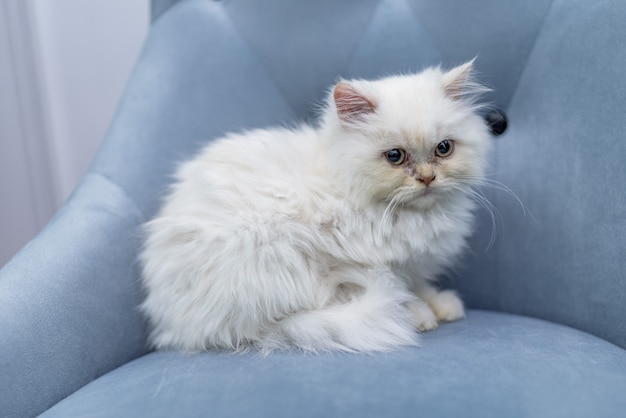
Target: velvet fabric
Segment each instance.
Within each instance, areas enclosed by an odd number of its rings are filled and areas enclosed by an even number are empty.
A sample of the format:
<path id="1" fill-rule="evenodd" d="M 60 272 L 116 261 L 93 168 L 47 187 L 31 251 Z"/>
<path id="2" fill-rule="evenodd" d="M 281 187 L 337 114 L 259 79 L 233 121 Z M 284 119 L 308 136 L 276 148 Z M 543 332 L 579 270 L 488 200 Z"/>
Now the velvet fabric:
<path id="1" fill-rule="evenodd" d="M 63 208 L 40 234 L 0 271 L 0 417 L 34 416 L 104 373 L 147 352 L 145 322 L 136 309 L 141 293 L 135 254 L 140 241 L 139 226 L 144 219 L 133 202 L 118 185 L 97 174 L 89 174 Z"/>
<path id="2" fill-rule="evenodd" d="M 188 355 L 171 352 L 153 353 L 129 363 L 86 386 L 42 415 L 46 418 L 62 417 L 203 416 L 236 417 L 254 416 L 273 417 L 484 417 L 574 417 L 621 416 L 626 407 L 626 351 L 590 335 L 561 325 L 514 315 L 472 310 L 465 321 L 443 325 L 437 330 L 424 335 L 422 347 L 375 355 L 330 353 L 315 355 L 284 351 L 262 359 L 255 353 L 237 355 L 216 352 Z"/>
<path id="3" fill-rule="evenodd" d="M 626 163 L 626 144 L 624 140 L 626 93 L 626 49 L 618 45 L 626 45 L 626 3 L 602 0 L 594 2 L 557 1 L 553 4 L 526 64 L 508 109 L 511 129 L 498 146 L 494 167 L 497 179 L 515 191 L 526 207 L 525 215 L 515 200 L 502 193 L 495 194 L 494 202 L 502 215 L 502 233 L 488 258 L 481 263 L 490 265 L 487 281 L 479 283 L 492 291 L 488 298 L 473 295 L 469 287 L 478 288 L 476 278 L 464 284 L 471 305 L 538 317 L 580 328 L 626 348 Z"/>
<path id="4" fill-rule="evenodd" d="M 295 414 L 313 416 L 358 416 L 393 411 L 394 415 L 464 416 L 607 416 L 624 409 L 626 326 L 626 164 L 625 130 L 626 6 L 622 0 L 539 0 L 527 3 L 510 0 L 319 0 L 153 1 L 154 23 L 99 154 L 81 185 L 47 227 L 0 271 L 0 417 L 33 416 L 49 409 L 48 416 L 206 415 L 213 411 L 225 416 Z M 141 242 L 141 224 L 155 214 L 176 165 L 209 141 L 229 131 L 312 120 L 328 88 L 341 77 L 376 77 L 440 64 L 450 67 L 477 56 L 478 78 L 495 90 L 486 98 L 509 113 L 509 131 L 497 140 L 490 176 L 515 192 L 523 204 L 501 190 L 484 190 L 499 213 L 493 245 L 491 220 L 483 210 L 469 253 L 445 283 L 458 289 L 468 306 L 492 312 L 472 311 L 467 319 L 425 335 L 423 348 L 373 355 L 322 354 L 316 357 L 288 351 L 262 360 L 253 355 L 148 353 L 145 322 L 137 309 L 142 297 L 136 256 Z"/>

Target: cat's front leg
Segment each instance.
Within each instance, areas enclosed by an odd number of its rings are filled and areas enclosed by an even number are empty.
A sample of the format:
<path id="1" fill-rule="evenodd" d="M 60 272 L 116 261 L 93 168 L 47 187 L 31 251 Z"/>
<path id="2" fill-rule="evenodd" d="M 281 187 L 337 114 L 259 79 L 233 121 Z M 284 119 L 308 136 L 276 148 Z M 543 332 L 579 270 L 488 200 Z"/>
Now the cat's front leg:
<path id="1" fill-rule="evenodd" d="M 418 330 L 422 332 L 432 330 L 437 328 L 438 322 L 436 317 L 433 311 L 427 303 L 417 297 L 416 299 L 410 302 L 407 306 L 410 312 L 415 326 Z"/>
<path id="2" fill-rule="evenodd" d="M 421 282 L 414 287 L 414 292 L 421 300 L 425 302 L 432 311 L 435 317 L 438 322 L 448 322 L 458 320 L 465 317 L 465 312 L 463 303 L 455 291 L 451 290 L 440 290 L 426 282 Z"/>

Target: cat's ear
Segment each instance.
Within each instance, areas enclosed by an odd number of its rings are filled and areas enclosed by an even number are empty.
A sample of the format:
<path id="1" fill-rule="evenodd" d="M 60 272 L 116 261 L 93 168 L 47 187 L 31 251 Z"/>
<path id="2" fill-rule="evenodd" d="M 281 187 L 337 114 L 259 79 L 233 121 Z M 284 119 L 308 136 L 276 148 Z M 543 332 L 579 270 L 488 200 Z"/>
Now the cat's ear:
<path id="1" fill-rule="evenodd" d="M 365 116 L 375 112 L 376 108 L 376 103 L 364 94 L 360 92 L 352 85 L 344 81 L 340 81 L 334 88 L 333 93 L 333 98 L 339 119 L 344 122 L 351 123 L 363 120 Z"/>
<path id="2" fill-rule="evenodd" d="M 443 87 L 445 92 L 448 97 L 458 100 L 462 97 L 468 84 L 473 67 L 474 62 L 476 58 L 474 59 L 454 68 L 443 74 Z"/>

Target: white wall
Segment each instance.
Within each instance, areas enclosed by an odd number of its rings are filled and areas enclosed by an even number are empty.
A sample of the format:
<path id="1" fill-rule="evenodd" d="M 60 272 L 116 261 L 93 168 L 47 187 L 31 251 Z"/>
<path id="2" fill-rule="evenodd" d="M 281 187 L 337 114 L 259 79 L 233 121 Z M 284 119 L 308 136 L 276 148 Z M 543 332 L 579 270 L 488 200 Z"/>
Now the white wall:
<path id="1" fill-rule="evenodd" d="M 69 195 L 87 169 L 106 131 L 149 26 L 149 0 L 0 0 L 0 266 L 5 262 L 44 225 L 47 220 Z"/>
<path id="2" fill-rule="evenodd" d="M 22 51 L 15 36 L 15 26 L 21 23 L 16 17 L 15 7 L 9 9 L 9 3 L 0 1 L 0 265 L 11 254 L 29 237 L 35 234 L 40 224 L 45 221 L 52 209 L 52 194 L 41 195 L 41 204 L 35 194 L 37 176 L 33 176 L 28 167 L 35 165 L 35 161 L 29 162 L 29 139 L 37 136 L 28 131 L 29 124 L 23 117 L 22 109 L 28 105 L 27 76 L 23 71 L 27 56 L 19 55 Z M 42 191 L 50 188 L 45 184 L 40 184 Z M 51 207 L 44 207 L 47 203 Z M 45 151 L 39 154 L 45 155 Z"/>

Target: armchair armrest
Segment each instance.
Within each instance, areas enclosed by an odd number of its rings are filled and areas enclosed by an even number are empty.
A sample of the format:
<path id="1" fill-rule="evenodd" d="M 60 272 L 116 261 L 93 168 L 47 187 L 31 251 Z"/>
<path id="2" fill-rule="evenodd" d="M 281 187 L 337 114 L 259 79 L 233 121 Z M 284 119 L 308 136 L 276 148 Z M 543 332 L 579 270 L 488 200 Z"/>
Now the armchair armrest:
<path id="1" fill-rule="evenodd" d="M 138 229 L 143 217 L 134 204 L 116 184 L 98 174 L 88 174 L 75 193 L 44 230 L 0 271 L 0 415 L 5 417 L 32 416 L 41 412 L 92 380 L 112 369 L 145 353 L 145 325 L 136 307 L 140 301 L 140 286 L 136 256 L 140 238 Z"/>

